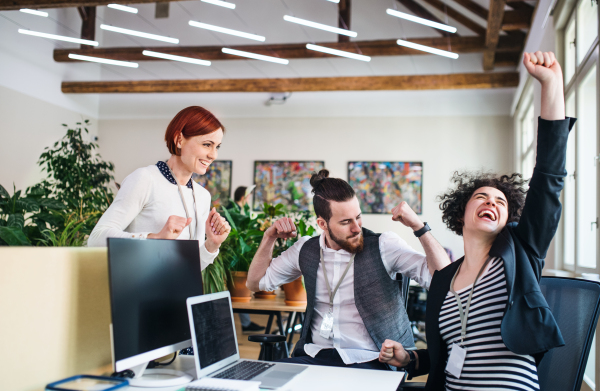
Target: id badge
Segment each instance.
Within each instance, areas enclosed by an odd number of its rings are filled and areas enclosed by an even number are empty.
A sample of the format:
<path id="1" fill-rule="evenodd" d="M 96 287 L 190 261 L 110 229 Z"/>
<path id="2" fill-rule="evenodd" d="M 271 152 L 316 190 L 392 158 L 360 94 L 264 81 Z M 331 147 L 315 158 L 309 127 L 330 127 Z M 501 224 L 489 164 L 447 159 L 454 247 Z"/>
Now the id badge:
<path id="1" fill-rule="evenodd" d="M 332 332 L 333 326 L 333 315 L 330 311 L 323 316 L 323 318 L 320 329 L 320 336 L 326 339 L 329 339 Z"/>
<path id="2" fill-rule="evenodd" d="M 459 379 L 460 377 L 466 356 L 466 349 L 462 347 L 459 344 L 455 343 L 452 346 L 445 371 L 445 372 L 454 376 Z"/>

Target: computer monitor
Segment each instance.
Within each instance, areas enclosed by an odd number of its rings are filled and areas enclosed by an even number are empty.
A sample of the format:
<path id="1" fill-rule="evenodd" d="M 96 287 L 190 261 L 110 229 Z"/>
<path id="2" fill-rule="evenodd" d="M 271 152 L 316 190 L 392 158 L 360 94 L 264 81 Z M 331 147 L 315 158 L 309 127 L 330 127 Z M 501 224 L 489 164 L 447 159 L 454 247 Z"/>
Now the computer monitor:
<path id="1" fill-rule="evenodd" d="M 181 349 L 192 346 L 186 303 L 186 298 L 204 294 L 203 290 L 198 240 L 146 240 L 110 238 L 108 244 L 109 273 L 112 326 L 113 359 L 116 372 L 132 368 L 138 377 L 149 361 L 174 353 Z"/>

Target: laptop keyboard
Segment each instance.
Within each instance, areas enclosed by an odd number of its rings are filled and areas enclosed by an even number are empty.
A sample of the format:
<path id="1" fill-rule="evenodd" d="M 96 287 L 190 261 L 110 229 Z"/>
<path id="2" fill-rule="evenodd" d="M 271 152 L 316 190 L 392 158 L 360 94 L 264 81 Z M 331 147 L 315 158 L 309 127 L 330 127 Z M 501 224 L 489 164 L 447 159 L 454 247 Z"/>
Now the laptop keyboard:
<path id="1" fill-rule="evenodd" d="M 264 372 L 276 364 L 272 363 L 268 363 L 255 361 L 242 361 L 228 369 L 216 375 L 212 376 L 214 378 L 228 379 L 243 380 L 249 380 L 255 377 Z"/>

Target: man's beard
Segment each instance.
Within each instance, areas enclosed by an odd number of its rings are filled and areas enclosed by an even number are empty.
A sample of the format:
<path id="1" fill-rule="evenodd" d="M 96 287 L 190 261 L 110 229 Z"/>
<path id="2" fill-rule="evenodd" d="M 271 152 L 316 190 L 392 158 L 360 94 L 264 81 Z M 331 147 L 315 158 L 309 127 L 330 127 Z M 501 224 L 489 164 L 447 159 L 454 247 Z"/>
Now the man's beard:
<path id="1" fill-rule="evenodd" d="M 353 254 L 362 252 L 364 245 L 364 240 L 361 232 L 353 237 L 359 236 L 360 240 L 357 244 L 352 244 L 347 240 L 343 240 L 338 238 L 333 234 L 332 230 L 328 227 L 329 236 L 337 245 L 348 252 Z"/>

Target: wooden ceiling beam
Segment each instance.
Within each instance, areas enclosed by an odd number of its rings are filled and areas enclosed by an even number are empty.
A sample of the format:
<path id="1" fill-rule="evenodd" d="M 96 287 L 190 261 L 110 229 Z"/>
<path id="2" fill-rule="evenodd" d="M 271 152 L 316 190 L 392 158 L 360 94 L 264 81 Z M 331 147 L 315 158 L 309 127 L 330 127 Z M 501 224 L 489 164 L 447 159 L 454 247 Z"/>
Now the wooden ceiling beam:
<path id="1" fill-rule="evenodd" d="M 54 58 L 55 62 L 79 62 L 68 57 L 68 53 L 87 55 L 110 59 L 126 61 L 165 61 L 157 58 L 142 55 L 142 50 L 147 49 L 163 53 L 207 60 L 245 60 L 243 58 L 222 53 L 222 46 L 200 46 L 196 47 L 174 46 L 166 47 L 145 47 L 94 48 L 76 49 L 54 49 Z M 344 43 L 334 42 L 319 43 L 319 45 L 341 50 L 372 56 L 394 56 L 428 54 L 423 52 L 397 45 L 396 40 L 382 40 L 380 41 L 356 41 Z M 336 57 L 331 55 L 306 49 L 306 44 L 276 44 L 272 45 L 254 45 L 234 46 L 231 48 L 250 52 L 287 59 Z M 467 53 L 483 52 L 485 48 L 485 41 L 483 37 L 453 37 L 447 38 L 439 37 L 410 39 L 412 42 L 444 50 L 452 49 L 452 51 L 460 54 Z M 502 36 L 499 42 L 498 51 L 521 51 L 524 39 Z"/>
<path id="2" fill-rule="evenodd" d="M 476 15 L 487 21 L 488 17 L 488 10 L 478 4 L 472 0 L 454 0 L 454 2 L 455 2 L 471 12 Z"/>
<path id="3" fill-rule="evenodd" d="M 344 29 L 350 30 L 351 14 L 351 0 L 339 0 L 338 6 L 339 14 L 338 27 Z M 339 34 L 338 37 L 338 42 L 349 42 L 351 37 Z"/>
<path id="4" fill-rule="evenodd" d="M 488 17 L 487 31 L 485 37 L 486 50 L 484 51 L 483 62 L 483 67 L 484 71 L 493 70 L 494 66 L 496 47 L 498 46 L 504 13 L 505 0 L 490 0 L 490 7 Z"/>
<path id="5" fill-rule="evenodd" d="M 524 10 L 505 11 L 502 23 L 502 31 L 509 31 L 526 29 L 530 29 L 533 13 L 533 8 Z"/>
<path id="6" fill-rule="evenodd" d="M 514 87 L 518 85 L 519 76 L 517 72 L 508 73 L 483 73 L 428 75 L 351 77 L 315 78 L 263 79 L 223 79 L 201 80 L 158 80 L 136 81 L 62 82 L 62 93 L 164 93 L 201 92 L 280 92 L 333 91 L 412 90 L 465 89 L 482 89 Z"/>
<path id="7" fill-rule="evenodd" d="M 439 0 L 424 0 L 430 5 L 447 14 L 447 16 L 453 19 L 457 22 L 466 27 L 477 34 L 484 37 L 486 33 L 486 29 L 477 23 L 463 15 L 462 13 L 453 8 L 449 6 L 445 3 Z"/>
<path id="8" fill-rule="evenodd" d="M 430 12 L 425 8 L 413 0 L 398 0 L 400 3 L 416 16 L 422 18 L 433 21 L 433 22 L 445 24 L 445 23 Z M 434 31 L 442 35 L 442 36 L 446 36 L 450 35 L 450 33 L 442 30 L 433 28 Z"/>

